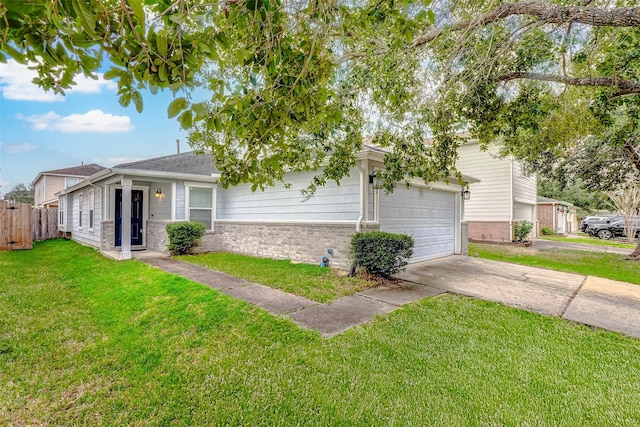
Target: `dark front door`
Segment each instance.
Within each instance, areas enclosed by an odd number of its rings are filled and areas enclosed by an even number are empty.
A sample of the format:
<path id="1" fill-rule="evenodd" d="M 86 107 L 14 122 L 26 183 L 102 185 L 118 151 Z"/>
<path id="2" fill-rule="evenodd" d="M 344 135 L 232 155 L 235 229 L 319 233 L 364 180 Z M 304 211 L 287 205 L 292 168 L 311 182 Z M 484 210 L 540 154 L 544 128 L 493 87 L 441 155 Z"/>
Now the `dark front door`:
<path id="1" fill-rule="evenodd" d="M 139 190 L 131 190 L 131 245 L 134 246 L 143 244 L 143 191 Z M 122 246 L 122 189 L 115 189 L 115 246 Z"/>

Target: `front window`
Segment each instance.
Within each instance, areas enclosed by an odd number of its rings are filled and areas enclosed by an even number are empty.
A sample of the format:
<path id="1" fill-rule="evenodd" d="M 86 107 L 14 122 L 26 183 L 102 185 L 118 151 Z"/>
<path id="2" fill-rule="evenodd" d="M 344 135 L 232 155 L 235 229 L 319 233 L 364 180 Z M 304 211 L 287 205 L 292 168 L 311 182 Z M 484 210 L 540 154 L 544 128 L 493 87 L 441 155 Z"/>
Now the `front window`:
<path id="1" fill-rule="evenodd" d="M 205 225 L 206 230 L 212 230 L 213 198 L 213 189 L 211 188 L 190 186 L 188 189 L 189 193 L 189 220 L 201 223 Z"/>

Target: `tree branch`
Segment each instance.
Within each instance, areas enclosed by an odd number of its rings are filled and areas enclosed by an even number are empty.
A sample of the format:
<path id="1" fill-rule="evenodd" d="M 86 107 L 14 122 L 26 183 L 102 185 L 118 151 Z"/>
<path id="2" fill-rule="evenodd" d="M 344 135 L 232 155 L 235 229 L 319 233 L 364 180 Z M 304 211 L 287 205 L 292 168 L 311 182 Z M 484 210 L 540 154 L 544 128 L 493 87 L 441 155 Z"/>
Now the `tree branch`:
<path id="1" fill-rule="evenodd" d="M 560 75 L 526 72 L 513 72 L 496 78 L 496 81 L 508 81 L 522 79 L 559 83 L 574 86 L 607 87 L 613 87 L 620 90 L 613 96 L 620 96 L 630 94 L 640 93 L 640 82 L 628 80 L 622 80 L 613 78 L 597 77 L 573 77 Z"/>
<path id="2" fill-rule="evenodd" d="M 504 4 L 497 7 L 483 16 L 455 24 L 449 28 L 432 31 L 416 38 L 410 46 L 414 48 L 426 44 L 442 36 L 447 32 L 453 32 L 480 27 L 510 16 L 525 15 L 539 18 L 542 23 L 555 24 L 580 23 L 596 27 L 640 27 L 640 8 L 621 7 L 617 8 L 595 8 L 584 6 L 564 6 L 552 5 L 537 1 L 530 2 L 510 3 Z"/>

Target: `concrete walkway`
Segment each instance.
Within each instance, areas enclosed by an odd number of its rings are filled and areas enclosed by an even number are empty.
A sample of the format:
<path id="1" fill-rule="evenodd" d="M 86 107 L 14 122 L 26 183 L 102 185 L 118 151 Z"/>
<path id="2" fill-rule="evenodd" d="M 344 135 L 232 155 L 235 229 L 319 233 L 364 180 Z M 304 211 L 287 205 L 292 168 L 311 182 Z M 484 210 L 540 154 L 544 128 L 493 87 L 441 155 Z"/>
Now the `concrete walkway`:
<path id="1" fill-rule="evenodd" d="M 447 258 L 412 265 L 398 277 L 403 280 L 395 284 L 381 286 L 338 299 L 329 304 L 321 304 L 305 298 L 243 280 L 199 266 L 165 257 L 145 258 L 140 260 L 150 265 L 206 285 L 226 294 L 258 306 L 274 314 L 286 316 L 303 327 L 318 331 L 325 337 L 330 337 L 371 320 L 377 315 L 383 315 L 414 301 L 448 292 L 496 302 L 526 310 L 559 317 L 576 322 L 620 332 L 640 339 L 640 286 L 621 282 L 463 256 L 453 256 Z"/>

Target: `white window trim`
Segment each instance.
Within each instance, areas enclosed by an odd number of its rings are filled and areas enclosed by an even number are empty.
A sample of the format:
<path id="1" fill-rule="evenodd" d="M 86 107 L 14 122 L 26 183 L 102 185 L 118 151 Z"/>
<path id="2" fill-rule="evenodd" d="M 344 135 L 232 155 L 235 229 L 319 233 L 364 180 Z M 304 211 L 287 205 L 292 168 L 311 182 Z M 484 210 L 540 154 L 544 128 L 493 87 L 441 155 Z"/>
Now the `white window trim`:
<path id="1" fill-rule="evenodd" d="M 77 184 L 79 180 L 78 179 L 78 178 L 69 177 L 65 177 L 64 180 L 64 189 L 66 189 L 72 186 Z M 67 180 L 75 180 L 75 183 L 71 184 L 72 185 L 67 185 Z"/>
<path id="2" fill-rule="evenodd" d="M 95 231 L 94 230 L 95 218 L 95 193 L 94 189 L 90 189 L 89 191 L 88 210 L 88 230 L 91 232 Z"/>
<path id="3" fill-rule="evenodd" d="M 79 204 L 78 205 L 79 209 L 78 214 L 78 226 L 79 230 L 83 230 L 84 229 L 83 216 L 83 212 L 84 196 L 83 192 L 80 192 L 78 196 L 78 200 Z"/>
<path id="4" fill-rule="evenodd" d="M 185 220 L 190 221 L 190 187 L 207 188 L 211 189 L 212 193 L 211 223 L 211 229 L 205 231 L 214 231 L 215 227 L 216 214 L 217 196 L 217 184 L 208 183 L 188 182 L 184 182 L 185 192 Z"/>
<path id="5" fill-rule="evenodd" d="M 63 231 L 65 227 L 64 214 L 65 216 L 66 206 L 66 196 L 61 196 L 59 199 L 59 206 L 58 221 L 59 229 L 63 229 Z"/>

